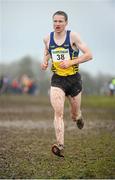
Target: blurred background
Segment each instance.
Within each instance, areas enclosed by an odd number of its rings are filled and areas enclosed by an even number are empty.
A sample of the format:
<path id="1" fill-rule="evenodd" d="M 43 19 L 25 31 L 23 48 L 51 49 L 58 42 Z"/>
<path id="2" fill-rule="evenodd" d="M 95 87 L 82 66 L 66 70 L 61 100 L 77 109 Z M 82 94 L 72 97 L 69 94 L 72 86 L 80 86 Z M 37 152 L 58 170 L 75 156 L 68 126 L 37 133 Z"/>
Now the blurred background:
<path id="1" fill-rule="evenodd" d="M 0 93 L 17 93 L 15 94 L 26 93 L 33 94 L 35 95 L 39 93 L 48 93 L 50 85 L 50 78 L 51 74 L 50 69 L 45 72 L 41 70 L 40 65 L 42 61 L 44 48 L 43 39 L 47 34 L 53 31 L 52 24 L 52 17 L 53 13 L 59 10 L 63 10 L 68 14 L 69 20 L 68 26 L 67 28 L 80 33 L 82 39 L 84 40 L 91 50 L 93 54 L 93 61 L 88 62 L 80 65 L 80 72 L 82 76 L 83 84 L 84 89 L 83 90 L 84 94 L 114 95 L 115 89 L 115 52 L 114 54 L 115 46 L 115 0 L 67 0 L 54 0 L 16 0 L 18 1 L 10 0 L 0 0 Z"/>

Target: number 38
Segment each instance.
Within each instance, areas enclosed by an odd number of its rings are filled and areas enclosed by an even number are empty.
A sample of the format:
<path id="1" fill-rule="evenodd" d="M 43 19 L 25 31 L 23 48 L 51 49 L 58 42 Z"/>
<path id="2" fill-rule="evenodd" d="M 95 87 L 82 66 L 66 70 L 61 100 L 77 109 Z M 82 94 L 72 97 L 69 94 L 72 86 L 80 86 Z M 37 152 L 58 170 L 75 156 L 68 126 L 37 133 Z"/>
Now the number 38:
<path id="1" fill-rule="evenodd" d="M 65 59 L 64 54 L 57 54 L 57 60 L 64 60 Z"/>

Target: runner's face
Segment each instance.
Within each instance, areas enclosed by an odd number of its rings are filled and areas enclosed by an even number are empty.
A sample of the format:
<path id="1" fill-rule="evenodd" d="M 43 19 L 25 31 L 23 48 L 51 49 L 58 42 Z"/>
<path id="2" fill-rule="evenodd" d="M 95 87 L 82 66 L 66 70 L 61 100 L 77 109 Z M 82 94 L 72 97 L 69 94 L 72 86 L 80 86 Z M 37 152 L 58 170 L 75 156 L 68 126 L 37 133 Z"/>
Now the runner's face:
<path id="1" fill-rule="evenodd" d="M 67 21 L 65 21 L 65 17 L 62 15 L 55 15 L 53 18 L 53 25 L 54 31 L 59 33 L 60 32 L 64 31 L 67 24 Z"/>

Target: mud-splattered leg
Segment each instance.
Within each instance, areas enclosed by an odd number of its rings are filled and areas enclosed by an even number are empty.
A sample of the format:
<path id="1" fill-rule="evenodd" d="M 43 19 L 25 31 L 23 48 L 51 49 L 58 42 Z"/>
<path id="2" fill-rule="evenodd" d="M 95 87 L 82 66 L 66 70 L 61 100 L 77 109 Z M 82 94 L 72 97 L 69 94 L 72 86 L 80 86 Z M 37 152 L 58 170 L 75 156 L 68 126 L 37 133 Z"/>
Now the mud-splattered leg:
<path id="1" fill-rule="evenodd" d="M 64 123 L 63 119 L 64 107 L 65 98 L 65 94 L 63 90 L 57 87 L 51 87 L 50 94 L 50 98 L 52 106 L 54 110 L 54 126 L 56 135 L 57 143 L 57 144 L 61 144 L 64 145 Z"/>
<path id="2" fill-rule="evenodd" d="M 75 121 L 78 119 L 79 119 L 79 118 L 81 115 L 81 92 L 76 96 L 74 97 L 68 96 L 69 102 L 70 100 L 71 108 L 71 112 L 72 120 Z"/>

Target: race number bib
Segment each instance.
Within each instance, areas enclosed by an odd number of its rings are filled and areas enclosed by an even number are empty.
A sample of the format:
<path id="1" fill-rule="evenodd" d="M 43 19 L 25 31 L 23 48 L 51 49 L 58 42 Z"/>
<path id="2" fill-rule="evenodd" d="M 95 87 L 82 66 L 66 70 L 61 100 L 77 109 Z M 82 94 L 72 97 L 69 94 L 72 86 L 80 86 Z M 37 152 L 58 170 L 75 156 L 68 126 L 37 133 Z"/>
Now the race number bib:
<path id="1" fill-rule="evenodd" d="M 65 60 L 70 60 L 70 58 L 69 49 L 59 48 L 57 48 L 51 51 L 52 55 L 52 58 L 53 62 L 59 62 Z"/>

